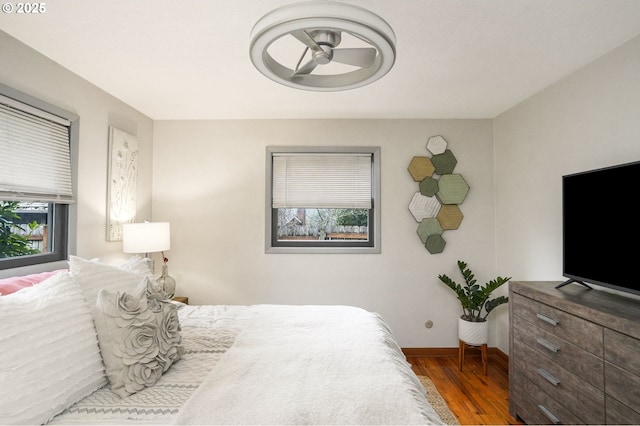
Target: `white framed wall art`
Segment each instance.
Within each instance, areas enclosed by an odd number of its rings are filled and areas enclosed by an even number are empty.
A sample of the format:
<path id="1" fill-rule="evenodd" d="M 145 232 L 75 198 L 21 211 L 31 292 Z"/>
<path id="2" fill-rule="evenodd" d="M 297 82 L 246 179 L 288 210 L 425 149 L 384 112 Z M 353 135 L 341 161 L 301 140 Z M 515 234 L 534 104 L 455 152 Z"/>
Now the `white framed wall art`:
<path id="1" fill-rule="evenodd" d="M 131 223 L 135 221 L 136 209 L 137 179 L 138 141 L 137 137 L 114 127 L 110 126 L 109 131 L 108 185 L 107 192 L 107 241 L 122 241 L 122 224 Z"/>

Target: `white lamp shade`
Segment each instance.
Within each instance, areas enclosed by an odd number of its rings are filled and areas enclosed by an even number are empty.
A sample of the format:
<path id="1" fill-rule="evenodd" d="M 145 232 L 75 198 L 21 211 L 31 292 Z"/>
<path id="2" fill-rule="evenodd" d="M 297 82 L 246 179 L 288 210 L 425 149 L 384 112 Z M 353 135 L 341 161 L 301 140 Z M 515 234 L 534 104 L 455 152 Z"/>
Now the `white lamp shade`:
<path id="1" fill-rule="evenodd" d="M 144 223 L 135 223 L 123 224 L 123 234 L 122 238 L 123 244 L 123 253 L 147 253 L 164 251 L 170 249 L 170 223 L 166 222 L 146 222 Z"/>

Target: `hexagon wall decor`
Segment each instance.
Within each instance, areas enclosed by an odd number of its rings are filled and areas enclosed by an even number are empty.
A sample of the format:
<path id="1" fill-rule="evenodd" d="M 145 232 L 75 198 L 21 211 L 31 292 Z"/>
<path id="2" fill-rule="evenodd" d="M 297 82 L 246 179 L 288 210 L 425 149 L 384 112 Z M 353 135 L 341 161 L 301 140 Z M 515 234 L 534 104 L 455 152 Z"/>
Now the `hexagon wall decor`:
<path id="1" fill-rule="evenodd" d="M 444 249 L 446 242 L 442 236 L 443 235 L 436 234 L 428 237 L 424 247 L 432 254 L 441 253 Z"/>
<path id="2" fill-rule="evenodd" d="M 469 190 L 469 186 L 460 174 L 448 174 L 440 176 L 439 182 L 439 190 L 436 195 L 442 204 L 461 204 L 464 200 Z"/>
<path id="3" fill-rule="evenodd" d="M 421 194 L 428 197 L 432 197 L 437 193 L 439 188 L 438 184 L 438 180 L 430 176 L 420 182 L 419 186 Z"/>
<path id="4" fill-rule="evenodd" d="M 428 139 L 427 146 L 427 150 L 431 152 L 433 155 L 440 154 L 444 153 L 447 147 L 447 142 L 442 136 L 438 135 L 439 136 L 433 136 Z"/>
<path id="5" fill-rule="evenodd" d="M 458 229 L 463 218 L 463 215 L 458 205 L 442 205 L 436 217 L 438 221 L 441 225 L 444 230 Z"/>
<path id="6" fill-rule="evenodd" d="M 415 219 L 419 223 L 417 233 L 422 243 L 430 254 L 442 253 L 446 245 L 444 235 L 445 231 L 458 229 L 464 217 L 459 207 L 466 197 L 471 188 L 460 173 L 453 173 L 458 161 L 453 153 L 447 148 L 448 142 L 440 135 L 428 137 L 426 148 L 431 157 L 423 156 L 414 156 L 408 166 L 408 170 L 413 180 L 418 182 L 419 192 L 414 193 L 408 208 Z"/>
<path id="7" fill-rule="evenodd" d="M 443 229 L 439 222 L 436 218 L 426 218 L 421 221 L 419 227 L 418 225 L 417 233 L 423 244 L 426 244 L 428 237 L 432 235 L 442 235 Z"/>
<path id="8" fill-rule="evenodd" d="M 416 192 L 413 197 L 409 205 L 409 209 L 417 222 L 421 222 L 424 218 L 434 218 L 436 217 L 441 206 L 440 201 L 435 197 L 429 197 L 423 196 L 420 192 Z"/>
<path id="9" fill-rule="evenodd" d="M 444 153 L 435 155 L 431 158 L 432 163 L 435 169 L 435 173 L 440 174 L 438 175 L 450 174 L 452 173 L 457 163 L 456 158 L 450 150 L 446 150 Z"/>
<path id="10" fill-rule="evenodd" d="M 435 168 L 430 158 L 425 156 L 415 156 L 411 161 L 408 167 L 408 169 L 414 181 L 420 182 L 427 177 L 431 176 L 434 172 Z"/>

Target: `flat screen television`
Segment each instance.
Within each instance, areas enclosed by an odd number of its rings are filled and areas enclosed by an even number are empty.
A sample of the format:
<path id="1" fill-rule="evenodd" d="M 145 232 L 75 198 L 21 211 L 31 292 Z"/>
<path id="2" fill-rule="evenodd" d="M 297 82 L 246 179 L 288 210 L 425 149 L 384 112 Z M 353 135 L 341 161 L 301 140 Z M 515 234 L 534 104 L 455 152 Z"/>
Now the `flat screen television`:
<path id="1" fill-rule="evenodd" d="M 569 279 L 557 287 L 574 282 L 586 285 L 590 283 L 624 292 L 640 295 L 640 274 L 637 269 L 640 264 L 640 213 L 637 207 L 640 184 L 640 161 L 562 176 L 562 184 L 563 262 L 563 275 Z"/>

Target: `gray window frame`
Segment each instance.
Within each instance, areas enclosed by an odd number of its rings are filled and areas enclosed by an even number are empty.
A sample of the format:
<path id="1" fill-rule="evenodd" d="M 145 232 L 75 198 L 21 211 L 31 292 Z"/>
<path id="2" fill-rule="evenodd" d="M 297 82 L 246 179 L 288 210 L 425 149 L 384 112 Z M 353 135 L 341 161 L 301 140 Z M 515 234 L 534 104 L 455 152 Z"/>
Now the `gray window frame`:
<path id="1" fill-rule="evenodd" d="M 265 254 L 309 254 L 313 253 L 334 254 L 379 254 L 381 250 L 380 230 L 381 226 L 381 211 L 380 207 L 381 187 L 380 147 L 356 146 L 266 146 L 266 155 L 265 226 Z M 372 208 L 370 212 L 369 233 L 371 242 L 365 246 L 362 242 L 352 242 L 348 241 L 317 243 L 289 243 L 285 246 L 279 245 L 277 241 L 277 209 L 272 209 L 272 159 L 274 153 L 372 153 L 373 164 Z"/>

